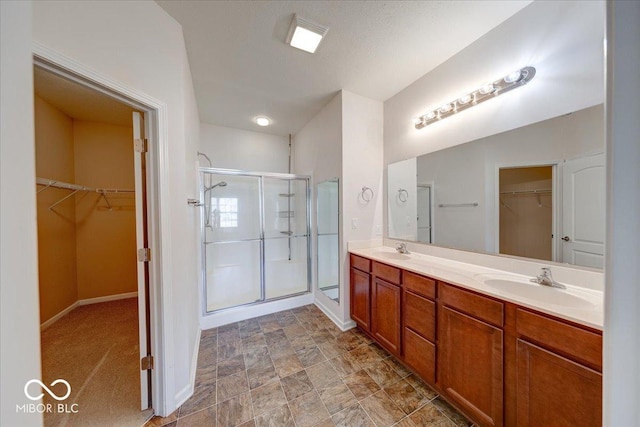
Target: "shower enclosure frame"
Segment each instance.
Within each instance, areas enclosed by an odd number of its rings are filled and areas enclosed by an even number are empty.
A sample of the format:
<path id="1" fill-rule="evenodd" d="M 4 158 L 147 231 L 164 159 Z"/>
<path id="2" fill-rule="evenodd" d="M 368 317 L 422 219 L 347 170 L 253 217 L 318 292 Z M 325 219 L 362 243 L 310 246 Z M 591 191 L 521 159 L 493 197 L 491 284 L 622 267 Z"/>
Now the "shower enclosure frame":
<path id="1" fill-rule="evenodd" d="M 207 309 L 207 283 L 206 246 L 206 226 L 204 213 L 200 215 L 201 249 L 201 253 L 202 309 L 202 316 L 208 316 L 243 307 L 258 305 L 268 302 L 276 301 L 310 293 L 312 284 L 311 235 L 311 176 L 304 175 L 270 172 L 244 171 L 240 170 L 208 167 L 198 167 L 201 207 L 204 211 L 207 206 L 205 202 L 205 190 L 204 173 L 233 176 L 244 176 L 258 178 L 258 182 L 260 237 L 260 300 L 209 311 Z M 305 200 L 306 214 L 306 234 L 307 240 L 306 244 L 307 254 L 306 258 L 307 264 L 307 287 L 304 291 L 266 299 L 266 280 L 265 273 L 266 269 L 265 242 L 264 178 L 280 179 L 288 181 L 297 180 L 304 180 L 306 184 Z M 224 241 L 229 244 L 234 241 Z M 288 236 L 289 240 L 294 236 Z"/>

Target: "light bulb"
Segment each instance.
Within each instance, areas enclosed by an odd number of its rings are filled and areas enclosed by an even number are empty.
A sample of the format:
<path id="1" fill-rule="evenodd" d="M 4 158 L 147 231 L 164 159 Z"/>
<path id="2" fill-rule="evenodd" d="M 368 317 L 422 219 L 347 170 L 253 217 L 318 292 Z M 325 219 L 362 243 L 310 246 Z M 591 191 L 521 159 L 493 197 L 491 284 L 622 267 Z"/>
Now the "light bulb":
<path id="1" fill-rule="evenodd" d="M 440 113 L 446 113 L 452 110 L 452 105 L 448 103 L 449 104 L 445 104 L 440 107 L 439 110 Z"/>
<path id="2" fill-rule="evenodd" d="M 507 83 L 513 83 L 519 81 L 522 75 L 521 69 L 508 74 L 505 78 L 504 76 L 504 81 Z"/>
<path id="3" fill-rule="evenodd" d="M 267 126 L 270 124 L 270 120 L 268 118 L 264 117 L 257 117 L 255 120 L 256 124 L 263 127 Z"/>
<path id="4" fill-rule="evenodd" d="M 479 92 L 484 95 L 488 94 L 494 91 L 495 89 L 493 83 L 488 83 L 484 85 L 479 89 Z"/>
<path id="5" fill-rule="evenodd" d="M 425 117 L 429 120 L 436 118 L 436 113 L 435 111 L 431 111 L 427 113 Z"/>
<path id="6" fill-rule="evenodd" d="M 464 105 L 470 102 L 472 98 L 470 94 L 468 94 L 459 98 L 457 102 L 461 105 Z"/>

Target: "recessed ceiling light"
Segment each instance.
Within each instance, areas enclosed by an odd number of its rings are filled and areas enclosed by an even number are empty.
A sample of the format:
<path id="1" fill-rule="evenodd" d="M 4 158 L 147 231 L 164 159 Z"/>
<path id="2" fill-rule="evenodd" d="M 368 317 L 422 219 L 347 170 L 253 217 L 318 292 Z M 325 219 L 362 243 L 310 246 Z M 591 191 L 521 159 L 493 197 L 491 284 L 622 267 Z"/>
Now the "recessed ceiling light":
<path id="1" fill-rule="evenodd" d="M 263 127 L 270 125 L 271 122 L 269 118 L 261 116 L 260 117 L 256 117 L 255 120 L 256 124 Z"/>
<path id="2" fill-rule="evenodd" d="M 294 14 L 290 28 L 286 39 L 286 43 L 294 47 L 310 53 L 314 53 L 328 30 L 328 28 L 312 22 L 298 16 Z"/>

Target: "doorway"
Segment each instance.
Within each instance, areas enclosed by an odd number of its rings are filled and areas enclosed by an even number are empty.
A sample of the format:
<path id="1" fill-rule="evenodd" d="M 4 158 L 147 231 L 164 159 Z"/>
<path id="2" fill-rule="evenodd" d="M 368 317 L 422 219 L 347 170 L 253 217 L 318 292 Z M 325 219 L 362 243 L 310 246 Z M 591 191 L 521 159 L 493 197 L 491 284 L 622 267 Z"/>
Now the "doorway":
<path id="1" fill-rule="evenodd" d="M 82 84 L 72 75 L 54 71 L 55 67 L 36 58 L 34 67 L 36 150 L 40 295 L 42 330 L 42 380 L 46 385 L 59 378 L 68 381 L 71 393 L 65 403 L 75 406 L 76 412 L 45 413 L 45 425 L 77 425 L 96 424 L 139 425 L 152 415 L 150 372 L 140 370 L 140 358 L 150 353 L 148 310 L 148 262 L 138 262 L 137 252 L 146 230 L 145 212 L 146 170 L 139 165 L 144 153 L 134 153 L 134 111 L 140 116 L 146 111 L 117 100 L 100 91 Z"/>
<path id="2" fill-rule="evenodd" d="M 417 186 L 417 241 L 430 244 L 433 243 L 433 183 L 419 183 Z"/>
<path id="3" fill-rule="evenodd" d="M 500 253 L 510 255 L 552 261 L 554 260 L 553 239 L 553 187 L 554 165 L 507 168 L 499 168 L 499 243 Z"/>

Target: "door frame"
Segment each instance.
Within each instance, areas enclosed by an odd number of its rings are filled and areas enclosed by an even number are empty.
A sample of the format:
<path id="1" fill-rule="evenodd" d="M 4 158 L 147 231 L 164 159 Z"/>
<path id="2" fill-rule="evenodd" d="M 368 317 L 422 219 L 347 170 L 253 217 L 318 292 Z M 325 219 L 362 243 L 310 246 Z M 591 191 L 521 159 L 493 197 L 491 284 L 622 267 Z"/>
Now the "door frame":
<path id="1" fill-rule="evenodd" d="M 430 193 L 428 209 L 430 218 L 429 239 L 429 244 L 433 244 L 434 236 L 435 212 L 435 184 L 433 180 L 429 181 L 425 181 L 417 183 L 417 188 L 429 188 Z"/>
<path id="2" fill-rule="evenodd" d="M 32 44 L 33 64 L 57 75 L 107 95 L 144 113 L 149 150 L 148 199 L 149 197 L 148 222 L 149 239 L 151 251 L 149 294 L 151 320 L 149 327 L 151 339 L 151 352 L 154 356 L 154 367 L 151 371 L 151 387 L 152 395 L 151 406 L 156 414 L 166 416 L 174 405 L 172 392 L 175 388 L 172 372 L 173 360 L 173 352 L 167 351 L 167 345 L 172 342 L 172 313 L 170 305 L 172 298 L 170 286 L 165 286 L 164 279 L 172 277 L 171 260 L 172 251 L 170 245 L 163 245 L 162 241 L 170 236 L 168 160 L 168 110 L 167 105 L 126 84 L 97 73 L 84 65 L 35 41 Z M 145 295 L 138 295 L 139 301 Z"/>
<path id="3" fill-rule="evenodd" d="M 496 255 L 500 255 L 500 236 L 500 184 L 499 179 L 500 169 L 511 168 L 541 167 L 548 166 L 552 166 L 552 203 L 553 207 L 552 212 L 552 262 L 562 263 L 562 248 L 558 237 L 562 232 L 561 228 L 562 210 L 561 202 L 562 198 L 562 170 L 563 160 L 552 160 L 550 161 L 533 161 L 521 162 L 499 163 L 495 163 L 493 205 L 494 213 L 493 217 L 494 231 L 494 251 Z"/>

